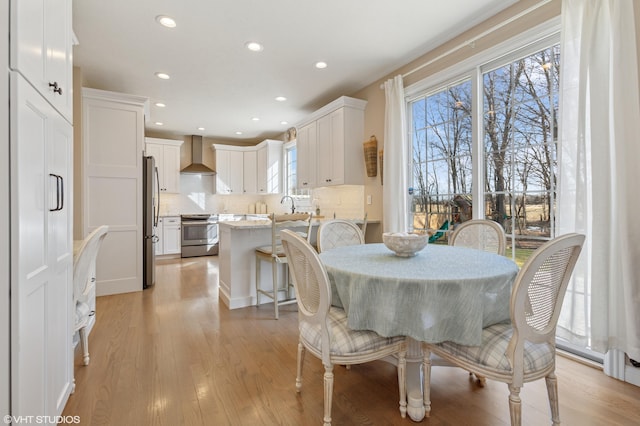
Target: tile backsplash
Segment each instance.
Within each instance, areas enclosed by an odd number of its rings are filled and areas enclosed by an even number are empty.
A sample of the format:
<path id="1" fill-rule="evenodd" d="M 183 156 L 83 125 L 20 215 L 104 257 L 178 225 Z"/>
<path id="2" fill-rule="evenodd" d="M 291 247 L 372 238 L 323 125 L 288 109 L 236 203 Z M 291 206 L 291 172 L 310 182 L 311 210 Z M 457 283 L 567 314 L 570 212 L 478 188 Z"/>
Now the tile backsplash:
<path id="1" fill-rule="evenodd" d="M 183 174 L 180 178 L 181 194 L 161 194 L 160 203 L 160 213 L 164 216 L 203 213 L 224 213 L 245 214 L 250 212 L 250 205 L 260 202 L 267 204 L 267 212 L 285 213 L 289 211 L 290 202 L 280 203 L 282 195 L 278 194 L 266 195 L 222 195 L 214 194 L 215 186 L 215 176 L 207 175 L 189 175 Z M 299 202 L 299 210 L 314 210 L 317 204 L 320 208 L 320 214 L 326 217 L 333 217 L 334 213 L 337 218 L 360 218 L 364 216 L 364 187 L 357 185 L 345 185 L 343 186 L 317 188 L 313 190 L 311 197 L 312 201 L 309 207 L 303 207 Z"/>

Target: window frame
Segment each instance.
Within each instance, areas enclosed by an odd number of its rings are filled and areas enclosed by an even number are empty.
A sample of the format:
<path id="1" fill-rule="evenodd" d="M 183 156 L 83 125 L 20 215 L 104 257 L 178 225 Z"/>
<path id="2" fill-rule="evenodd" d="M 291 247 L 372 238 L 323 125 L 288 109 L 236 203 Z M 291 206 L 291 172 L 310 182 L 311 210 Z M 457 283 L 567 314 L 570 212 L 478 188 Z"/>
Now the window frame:
<path id="1" fill-rule="evenodd" d="M 445 87 L 452 86 L 466 80 L 471 80 L 472 102 L 472 145 L 471 149 L 472 163 L 472 181 L 471 196 L 473 200 L 485 200 L 484 161 L 484 113 L 484 96 L 479 92 L 482 85 L 483 74 L 549 47 L 560 43 L 560 17 L 556 17 L 507 40 L 440 71 L 405 88 L 405 101 L 407 142 L 409 146 L 408 165 L 406 169 L 408 182 L 413 182 L 413 118 L 411 108 L 412 102 L 439 92 Z M 480 219 L 485 217 L 484 209 L 473 209 L 472 219 Z M 407 207 L 408 214 L 412 214 L 410 204 Z M 413 223 L 411 218 L 408 223 Z"/>

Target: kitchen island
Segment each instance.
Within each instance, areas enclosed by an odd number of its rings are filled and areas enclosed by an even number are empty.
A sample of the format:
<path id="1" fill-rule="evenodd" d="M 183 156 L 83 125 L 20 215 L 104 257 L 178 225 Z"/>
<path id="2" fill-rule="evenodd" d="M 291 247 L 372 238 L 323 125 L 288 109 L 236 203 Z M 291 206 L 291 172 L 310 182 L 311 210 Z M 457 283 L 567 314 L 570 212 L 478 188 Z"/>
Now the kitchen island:
<path id="1" fill-rule="evenodd" d="M 249 220 L 219 221 L 219 299 L 230 309 L 234 309 L 256 305 L 255 276 L 256 259 L 255 248 L 271 244 L 271 221 L 256 216 Z M 380 220 L 370 220 L 367 226 L 367 235 L 373 238 L 367 238 L 367 242 L 379 242 Z M 272 281 L 271 268 L 265 263 L 261 269 L 261 278 L 262 288 L 269 289 Z M 312 221 L 311 243 L 315 245 L 318 226 L 324 219 L 314 219 Z M 283 277 L 286 265 L 279 265 L 278 278 Z M 363 220 L 352 220 L 361 226 Z M 302 227 L 297 231 L 306 232 L 306 228 Z"/>
<path id="2" fill-rule="evenodd" d="M 234 309 L 256 305 L 255 276 L 256 259 L 255 248 L 271 244 L 271 220 L 241 220 L 239 221 L 219 222 L 219 297 L 229 309 Z M 266 264 L 261 269 L 261 278 L 262 288 L 269 289 L 272 280 L 271 269 Z M 312 241 L 315 245 L 315 237 L 320 221 L 313 220 Z M 283 277 L 285 265 L 277 265 L 283 270 L 278 273 L 279 278 Z M 299 231 L 306 232 L 306 227 L 301 227 Z"/>

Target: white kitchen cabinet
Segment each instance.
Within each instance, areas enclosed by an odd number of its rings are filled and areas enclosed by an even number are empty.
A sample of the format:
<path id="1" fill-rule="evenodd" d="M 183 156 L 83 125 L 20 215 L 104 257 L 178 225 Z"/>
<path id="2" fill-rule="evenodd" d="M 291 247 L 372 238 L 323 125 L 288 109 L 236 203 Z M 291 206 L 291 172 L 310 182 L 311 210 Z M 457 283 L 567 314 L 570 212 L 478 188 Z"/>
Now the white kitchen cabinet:
<path id="1" fill-rule="evenodd" d="M 254 194 L 258 192 L 258 186 L 257 181 L 258 177 L 257 172 L 257 151 L 252 149 L 243 151 L 243 193 L 248 194 Z"/>
<path id="2" fill-rule="evenodd" d="M 180 148 L 184 141 L 153 138 L 145 138 L 145 154 L 149 156 L 153 156 L 157 167 L 160 187 L 160 192 L 173 193 L 180 193 Z"/>
<path id="3" fill-rule="evenodd" d="M 163 245 L 163 254 L 181 254 L 181 218 L 178 216 L 172 217 L 164 217 L 162 224 L 162 236 L 161 240 Z"/>
<path id="4" fill-rule="evenodd" d="M 317 126 L 316 120 L 298 129 L 296 146 L 297 154 L 297 176 L 298 188 L 303 189 L 312 188 L 316 187 L 317 179 Z"/>
<path id="5" fill-rule="evenodd" d="M 242 151 L 231 146 L 223 148 L 218 148 L 219 145 L 215 145 L 216 169 L 216 192 L 219 194 L 243 194 L 243 166 L 244 160 Z"/>
<path id="6" fill-rule="evenodd" d="M 72 219 L 73 203 L 73 130 L 71 125 L 20 73 L 10 72 L 10 86 L 11 206 L 11 328 L 11 413 L 14 417 L 44 415 L 55 417 L 61 414 L 72 389 L 73 371 L 72 334 L 74 321 L 72 301 L 73 253 Z"/>
<path id="7" fill-rule="evenodd" d="M 10 26 L 11 30 L 10 67 L 24 76 L 69 122 L 73 122 L 72 63 L 72 0 L 11 0 L 11 11 Z"/>
<path id="8" fill-rule="evenodd" d="M 300 125 L 297 138 L 298 162 L 298 180 L 300 188 L 329 186 L 346 184 L 359 185 L 364 184 L 365 168 L 365 162 L 363 153 L 364 129 L 364 109 L 366 105 L 366 101 L 346 97 L 342 97 L 313 113 L 307 120 Z"/>
<path id="9" fill-rule="evenodd" d="M 143 265 L 142 261 L 144 234 L 142 208 L 143 187 L 142 158 L 145 146 L 144 121 L 148 113 L 148 99 L 144 97 L 82 87 L 82 196 L 83 236 L 102 225 L 108 225 L 110 230 L 102 245 L 97 257 L 97 279 L 96 288 L 97 296 L 139 291 L 143 288 Z"/>
<path id="10" fill-rule="evenodd" d="M 277 194 L 282 192 L 283 148 L 283 142 L 276 140 L 265 140 L 256 146 L 257 150 L 257 194 Z"/>
<path id="11" fill-rule="evenodd" d="M 282 150 L 283 142 L 275 140 L 265 140 L 257 145 L 248 147 L 214 144 L 212 148 L 214 149 L 216 158 L 216 193 L 221 194 L 276 194 L 282 192 Z"/>

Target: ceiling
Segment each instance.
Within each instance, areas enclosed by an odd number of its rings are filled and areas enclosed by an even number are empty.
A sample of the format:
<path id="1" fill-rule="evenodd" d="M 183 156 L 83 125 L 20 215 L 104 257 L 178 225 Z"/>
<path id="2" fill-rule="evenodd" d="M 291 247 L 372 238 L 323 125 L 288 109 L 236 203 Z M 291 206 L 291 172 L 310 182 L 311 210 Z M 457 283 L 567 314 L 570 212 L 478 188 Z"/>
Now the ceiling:
<path id="1" fill-rule="evenodd" d="M 82 68 L 83 86 L 149 97 L 151 114 L 146 123 L 146 130 L 176 136 L 198 134 L 215 139 L 243 142 L 257 142 L 263 139 L 277 137 L 312 112 L 340 96 L 353 94 L 515 2 L 502 0 L 322 0 L 81 0 L 73 2 L 73 28 L 79 43 L 74 49 L 74 65 Z M 171 29 L 162 26 L 154 19 L 159 15 L 170 15 L 178 25 Z M 263 52 L 251 52 L 244 46 L 249 40 L 264 44 Z M 170 74 L 170 80 L 162 80 L 154 76 L 157 71 Z M 327 62 L 327 69 L 318 69 L 313 66 L 318 61 Z M 278 96 L 287 97 L 286 102 L 275 101 Z M 164 108 L 155 106 L 156 101 L 164 103 Z"/>

